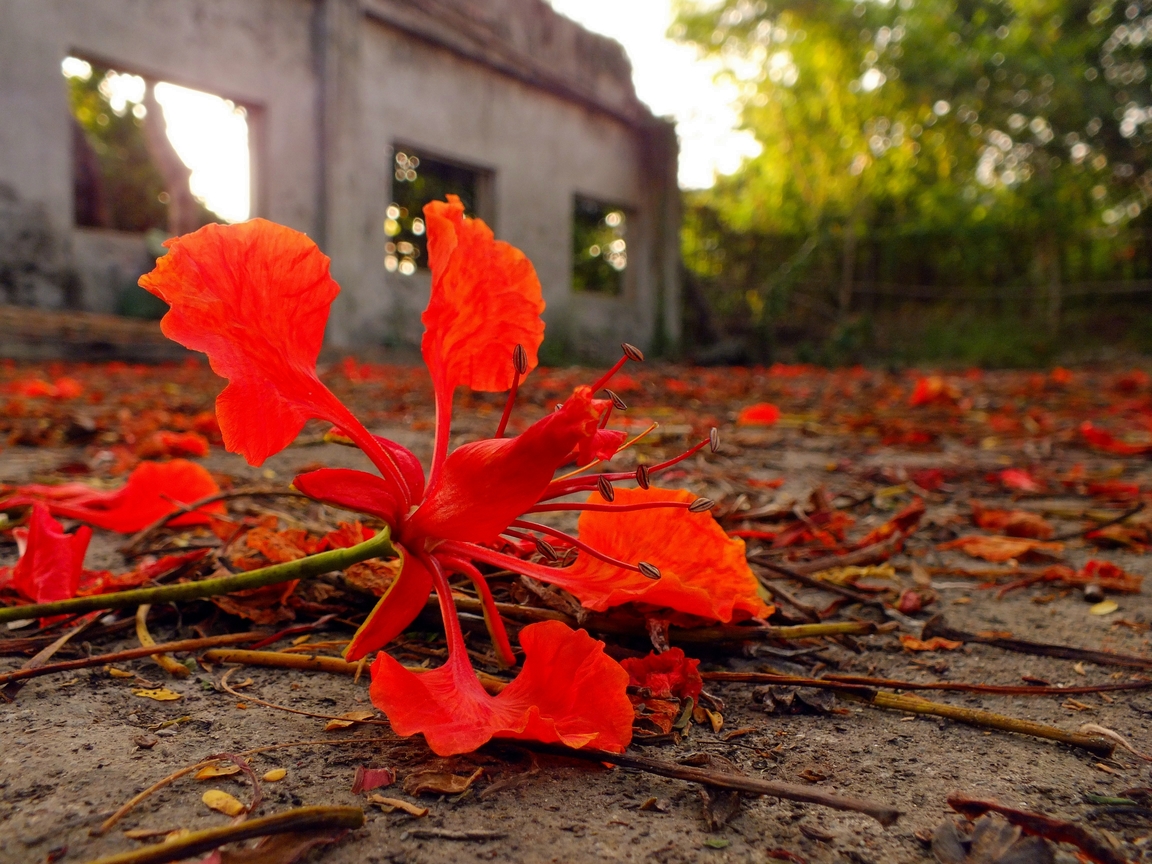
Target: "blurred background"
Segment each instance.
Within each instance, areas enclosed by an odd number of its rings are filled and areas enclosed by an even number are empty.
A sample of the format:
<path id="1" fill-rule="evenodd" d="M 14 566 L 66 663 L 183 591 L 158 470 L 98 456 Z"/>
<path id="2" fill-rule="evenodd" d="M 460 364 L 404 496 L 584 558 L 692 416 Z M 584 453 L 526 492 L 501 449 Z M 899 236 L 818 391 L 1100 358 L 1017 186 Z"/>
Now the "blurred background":
<path id="1" fill-rule="evenodd" d="M 11 121 L 0 132 L 0 349 L 7 356 L 161 356 L 166 349 L 151 325 L 165 307 L 134 285 L 173 234 L 261 215 L 306 231 L 327 251 L 343 289 L 328 332 L 331 350 L 400 356 L 416 344 L 430 284 L 421 207 L 452 193 L 534 261 L 549 303 L 545 359 L 553 364 L 599 358 L 625 339 L 664 356 L 706 364 L 787 362 L 1017 366 L 1110 359 L 1152 351 L 1152 285 L 1147 208 L 1152 190 L 1152 87 L 1144 61 L 1152 35 L 1152 2 L 1093 0 L 459 0 L 158 0 L 144 8 L 124 0 L 15 0 L 0 7 L 0 108 Z"/>

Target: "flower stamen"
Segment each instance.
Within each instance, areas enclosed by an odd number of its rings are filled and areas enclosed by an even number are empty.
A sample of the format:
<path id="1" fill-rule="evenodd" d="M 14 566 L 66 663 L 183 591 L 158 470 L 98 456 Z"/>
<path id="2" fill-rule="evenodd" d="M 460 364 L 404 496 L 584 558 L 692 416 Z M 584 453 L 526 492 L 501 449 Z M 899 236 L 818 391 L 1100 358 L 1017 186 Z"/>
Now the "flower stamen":
<path id="1" fill-rule="evenodd" d="M 499 424 L 494 437 L 503 438 L 518 391 L 519 386 L 521 381 L 528 371 L 528 360 L 526 352 L 522 345 L 518 344 L 514 348 L 512 356 L 515 374 L 512 386 L 509 392 Z"/>
<path id="2" fill-rule="evenodd" d="M 633 565 L 603 553 L 579 539 L 560 530 L 538 523 L 522 520 L 516 520 L 512 524 L 518 527 L 542 533 L 565 540 L 575 548 L 612 565 L 648 576 L 644 569 L 646 561 Z M 551 544 L 539 539 L 536 543 L 544 543 L 551 548 Z M 655 569 L 652 565 L 646 564 L 650 568 Z"/>

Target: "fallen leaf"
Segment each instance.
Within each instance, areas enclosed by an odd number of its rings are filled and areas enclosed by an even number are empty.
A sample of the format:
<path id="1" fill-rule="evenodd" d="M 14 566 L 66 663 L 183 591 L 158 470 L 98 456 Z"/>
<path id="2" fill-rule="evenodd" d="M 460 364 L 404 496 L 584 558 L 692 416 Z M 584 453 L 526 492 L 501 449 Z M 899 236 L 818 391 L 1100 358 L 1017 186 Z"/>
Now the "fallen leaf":
<path id="1" fill-rule="evenodd" d="M 205 766 L 196 773 L 195 780 L 205 780 L 234 775 L 239 773 L 241 769 L 238 765 L 230 764 L 214 764 Z"/>
<path id="2" fill-rule="evenodd" d="M 407 776 L 404 781 L 404 790 L 410 795 L 429 794 L 441 794 L 456 795 L 467 791 L 475 780 L 483 774 L 483 768 L 478 768 L 468 777 L 430 770 L 419 771 Z"/>
<path id="3" fill-rule="evenodd" d="M 262 778 L 266 782 L 277 782 L 285 778 L 287 771 L 283 768 L 274 768 L 265 773 Z"/>
<path id="4" fill-rule="evenodd" d="M 349 728 L 358 722 L 371 719 L 375 716 L 375 712 L 370 710 L 358 710 L 339 715 L 339 719 L 335 719 L 329 720 L 325 727 L 325 731 L 331 731 Z"/>
<path id="5" fill-rule="evenodd" d="M 1021 829 L 1011 825 L 1002 817 L 985 815 L 976 821 L 974 828 L 959 825 L 951 820 L 942 823 L 933 833 L 931 843 L 932 853 L 941 864 L 998 864 L 1002 862 L 1016 864 L 1052 864 L 1054 858 L 1050 846 L 1040 837 L 1023 838 Z"/>
<path id="6" fill-rule="evenodd" d="M 371 794 L 368 799 L 370 803 L 378 805 L 387 812 L 392 812 L 398 809 L 418 818 L 427 815 L 429 808 L 414 804 L 400 799 L 387 797 L 376 794 Z"/>
<path id="7" fill-rule="evenodd" d="M 1090 606 L 1089 613 L 1093 615 L 1100 616 L 1108 615 L 1118 610 L 1119 606 L 1115 601 L 1108 599 Z"/>
<path id="8" fill-rule="evenodd" d="M 927 640 L 922 640 L 907 634 L 903 634 L 898 638 L 905 650 L 915 651 L 955 650 L 963 646 L 963 642 L 946 639 L 942 637 L 933 637 Z"/>
<path id="9" fill-rule="evenodd" d="M 154 689 L 134 689 L 131 691 L 134 696 L 151 699 L 157 701 L 173 701 L 181 699 L 182 695 L 166 688 L 158 688 Z"/>
<path id="10" fill-rule="evenodd" d="M 390 769 L 384 768 L 376 769 L 357 766 L 352 787 L 352 794 L 357 794 L 390 785 L 395 782 L 395 775 Z"/>
<path id="11" fill-rule="evenodd" d="M 232 817 L 238 816 L 246 810 L 245 806 L 233 796 L 220 790 L 213 789 L 205 792 L 202 797 L 203 803 L 211 809 Z"/>
<path id="12" fill-rule="evenodd" d="M 1058 556 L 1063 552 L 1064 547 L 1063 543 L 1042 541 L 1033 539 L 982 535 L 970 535 L 936 546 L 940 551 L 959 550 L 971 556 L 994 562 L 1003 562 L 1013 559 L 1018 559 L 1028 554 L 1039 554 Z"/>
<path id="13" fill-rule="evenodd" d="M 129 671 L 110 666 L 106 667 L 110 677 L 119 678 L 135 678 L 136 673 Z"/>

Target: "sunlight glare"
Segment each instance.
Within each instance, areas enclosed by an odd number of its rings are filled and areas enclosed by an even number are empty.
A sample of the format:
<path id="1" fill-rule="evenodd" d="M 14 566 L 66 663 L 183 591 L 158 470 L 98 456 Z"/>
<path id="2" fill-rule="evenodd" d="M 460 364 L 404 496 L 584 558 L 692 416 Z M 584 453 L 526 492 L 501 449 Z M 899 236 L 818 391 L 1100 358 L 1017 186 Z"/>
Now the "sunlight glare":
<path id="1" fill-rule="evenodd" d="M 189 184 L 192 192 L 209 209 L 228 222 L 244 221 L 250 216 L 250 170 L 247 113 L 245 109 L 215 95 L 160 81 L 155 87 L 156 98 L 163 109 L 168 137 L 177 153 L 192 172 Z"/>
<path id="2" fill-rule="evenodd" d="M 738 129 L 739 117 L 734 104 L 739 92 L 737 84 L 713 80 L 721 65 L 717 61 L 699 59 L 694 48 L 673 42 L 665 35 L 672 22 L 671 0 L 561 0 L 550 0 L 553 9 L 589 29 L 614 39 L 623 45 L 633 65 L 633 78 L 637 94 L 657 115 L 674 117 L 680 144 L 679 183 L 684 188 L 706 188 L 713 185 L 716 174 L 729 174 L 738 169 L 744 158 L 757 155 L 762 150 L 752 134 Z"/>

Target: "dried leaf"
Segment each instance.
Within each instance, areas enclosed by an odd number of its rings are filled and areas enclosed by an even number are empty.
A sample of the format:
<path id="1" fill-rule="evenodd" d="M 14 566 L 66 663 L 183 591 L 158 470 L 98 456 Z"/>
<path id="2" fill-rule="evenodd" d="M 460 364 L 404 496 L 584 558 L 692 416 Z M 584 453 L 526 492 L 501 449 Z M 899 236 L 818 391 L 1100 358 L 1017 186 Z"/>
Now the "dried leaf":
<path id="1" fill-rule="evenodd" d="M 963 646 L 964 642 L 951 640 L 941 637 L 933 637 L 927 640 L 922 640 L 908 634 L 900 634 L 899 639 L 905 650 L 916 651 L 955 650 Z"/>
<path id="2" fill-rule="evenodd" d="M 134 696 L 151 699 L 157 701 L 174 701 L 183 698 L 181 694 L 177 693 L 166 688 L 157 688 L 155 689 L 134 689 L 131 691 Z"/>
<path id="3" fill-rule="evenodd" d="M 234 775 L 239 774 L 241 769 L 238 765 L 229 763 L 217 763 L 219 764 L 208 765 L 198 771 L 195 776 L 196 780 L 205 780 Z"/>
<path id="4" fill-rule="evenodd" d="M 213 789 L 205 792 L 202 797 L 203 803 L 211 809 L 232 817 L 238 816 L 246 810 L 245 806 L 233 796 L 220 790 Z"/>
<path id="5" fill-rule="evenodd" d="M 1090 606 L 1089 613 L 1093 615 L 1100 616 L 1108 615 L 1118 610 L 1120 606 L 1113 600 L 1107 599 Z"/>
<path id="6" fill-rule="evenodd" d="M 370 710 L 358 710 L 339 715 L 340 719 L 335 719 L 329 720 L 325 727 L 325 731 L 331 731 L 350 728 L 358 722 L 371 719 L 375 716 L 375 712 Z"/>
<path id="7" fill-rule="evenodd" d="M 284 779 L 287 773 L 286 769 L 282 768 L 274 768 L 265 773 L 262 778 L 266 782 L 277 782 Z"/>
<path id="8" fill-rule="evenodd" d="M 368 799 L 370 803 L 378 805 L 387 812 L 392 812 L 395 810 L 401 810 L 415 817 L 423 817 L 429 812 L 429 808 L 417 805 L 400 799 L 387 797 L 376 794 L 372 794 Z"/>
<path id="9" fill-rule="evenodd" d="M 117 678 L 135 678 L 136 673 L 110 666 L 106 667 L 106 668 L 110 677 Z"/>
<path id="10" fill-rule="evenodd" d="M 410 795 L 429 794 L 444 794 L 453 795 L 460 794 L 468 790 L 474 781 L 482 775 L 484 769 L 478 768 L 471 775 L 467 777 L 430 770 L 419 771 L 407 776 L 404 781 L 404 790 Z"/>
<path id="11" fill-rule="evenodd" d="M 386 768 L 376 769 L 357 766 L 352 787 L 352 794 L 357 794 L 390 785 L 395 782 L 395 775 L 391 770 Z"/>

